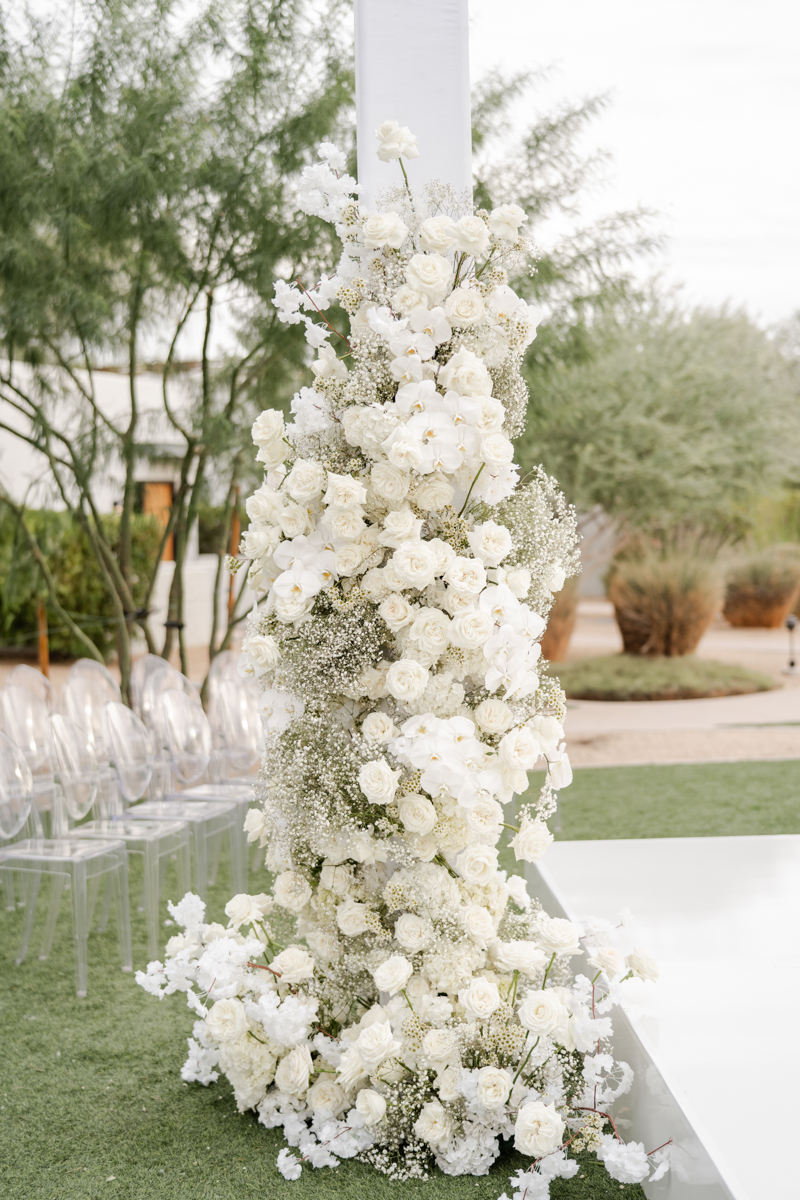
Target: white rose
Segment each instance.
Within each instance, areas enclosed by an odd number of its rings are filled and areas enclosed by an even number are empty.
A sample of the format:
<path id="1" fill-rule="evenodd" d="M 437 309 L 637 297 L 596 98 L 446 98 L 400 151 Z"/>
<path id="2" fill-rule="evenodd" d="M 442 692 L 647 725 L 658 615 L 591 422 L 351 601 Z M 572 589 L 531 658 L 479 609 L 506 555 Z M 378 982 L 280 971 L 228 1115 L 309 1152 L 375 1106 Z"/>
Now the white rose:
<path id="1" fill-rule="evenodd" d="M 366 917 L 370 910 L 365 904 L 359 903 L 350 899 L 337 906 L 336 913 L 337 923 L 342 933 L 349 937 L 353 937 L 365 932 L 370 927 Z"/>
<path id="2" fill-rule="evenodd" d="M 489 216 L 489 229 L 493 237 L 499 240 L 517 241 L 520 225 L 528 220 L 528 216 L 521 207 L 515 204 L 503 204 L 492 210 Z"/>
<path id="3" fill-rule="evenodd" d="M 279 661 L 280 653 L 278 642 L 270 635 L 254 635 L 243 640 L 243 649 L 249 657 L 259 675 L 275 665 Z"/>
<path id="4" fill-rule="evenodd" d="M 370 741 L 385 744 L 397 734 L 392 720 L 384 713 L 380 712 L 372 712 L 362 722 L 362 735 Z"/>
<path id="5" fill-rule="evenodd" d="M 491 914 L 488 909 L 480 905 L 474 904 L 466 907 L 461 914 L 467 934 L 478 946 L 485 949 L 488 940 L 494 936 L 494 922 Z"/>
<path id="6" fill-rule="evenodd" d="M 341 509 L 346 509 L 356 507 L 365 503 L 367 499 L 367 491 L 364 485 L 349 475 L 340 475 L 327 471 L 327 487 L 323 500 L 324 504 Z"/>
<path id="7" fill-rule="evenodd" d="M 625 965 L 625 961 L 622 955 L 615 947 L 601 946 L 595 950 L 588 962 L 591 966 L 603 971 L 610 978 L 622 973 Z"/>
<path id="8" fill-rule="evenodd" d="M 447 293 L 452 279 L 452 268 L 447 258 L 437 253 L 430 254 L 417 254 L 412 257 L 406 269 L 406 281 L 415 290 L 422 294 L 433 303 L 440 303 Z"/>
<path id="9" fill-rule="evenodd" d="M 545 822 L 538 818 L 531 821 L 526 814 L 521 821 L 519 831 L 509 843 L 510 847 L 514 850 L 516 860 L 534 863 L 540 860 L 554 839 Z"/>
<path id="10" fill-rule="evenodd" d="M 243 924 L 248 924 L 261 921 L 271 906 L 269 898 L 262 895 L 256 896 L 251 896 L 247 894 L 236 894 L 225 906 L 225 913 L 229 918 L 229 927 L 237 929 Z"/>
<path id="11" fill-rule="evenodd" d="M 267 471 L 273 471 L 282 465 L 286 456 L 288 447 L 282 438 L 269 443 L 261 443 L 255 460 L 263 465 Z"/>
<path id="12" fill-rule="evenodd" d="M 510 552 L 512 548 L 512 540 L 509 529 L 490 520 L 476 526 L 468 535 L 468 541 L 474 555 L 478 558 L 488 567 L 497 567 Z"/>
<path id="13" fill-rule="evenodd" d="M 303 876 L 293 871 L 287 871 L 277 876 L 274 883 L 273 892 L 275 902 L 288 911 L 299 913 L 310 900 L 312 893 L 311 887 Z"/>
<path id="14" fill-rule="evenodd" d="M 511 725 L 514 718 L 509 706 L 503 701 L 495 699 L 486 699 L 473 712 L 474 719 L 480 728 L 485 732 L 491 734 L 501 733 Z"/>
<path id="15" fill-rule="evenodd" d="M 204 1022 L 206 1030 L 212 1039 L 218 1043 L 222 1044 L 235 1042 L 246 1034 L 249 1028 L 243 1003 L 238 998 L 229 998 L 216 1001 L 210 1010 Z"/>
<path id="16" fill-rule="evenodd" d="M 424 1036 L 422 1040 L 422 1051 L 433 1064 L 444 1064 L 449 1062 L 458 1054 L 458 1040 L 454 1029 L 448 1028 L 444 1029 L 431 1029 Z"/>
<path id="17" fill-rule="evenodd" d="M 626 959 L 626 966 L 643 980 L 657 980 L 659 976 L 658 964 L 646 951 L 639 947 L 635 947 Z"/>
<path id="18" fill-rule="evenodd" d="M 318 930 L 305 934 L 306 940 L 314 953 L 325 962 L 332 962 L 339 958 L 341 949 L 336 935 L 326 931 Z"/>
<path id="19" fill-rule="evenodd" d="M 306 502 L 318 496 L 322 491 L 325 485 L 325 470 L 318 464 L 309 460 L 297 459 L 294 464 L 286 479 L 285 488 L 289 495 L 298 502 Z"/>
<path id="20" fill-rule="evenodd" d="M 311 369 L 317 380 L 321 381 L 330 380 L 336 380 L 343 381 L 347 379 L 347 366 L 337 355 L 333 347 L 325 344 L 319 351 L 318 358 L 311 363 Z"/>
<path id="21" fill-rule="evenodd" d="M 314 960 L 306 951 L 299 947 L 290 946 L 278 954 L 272 961 L 270 965 L 272 969 L 280 975 L 282 983 L 298 983 L 313 976 L 314 968 Z"/>
<path id="22" fill-rule="evenodd" d="M 352 873 L 349 867 L 340 863 L 335 864 L 327 863 L 320 870 L 320 883 L 321 887 L 338 895 L 343 896 L 347 894 L 352 884 Z"/>
<path id="23" fill-rule="evenodd" d="M 552 592 L 557 592 L 562 589 L 566 579 L 566 574 L 559 560 L 551 568 L 544 581 L 546 587 Z"/>
<path id="24" fill-rule="evenodd" d="M 402 1043 L 394 1038 L 391 1027 L 388 1021 L 376 1021 L 360 1032 L 355 1044 L 362 1061 L 367 1068 L 373 1071 L 388 1058 L 394 1058 L 401 1049 Z"/>
<path id="25" fill-rule="evenodd" d="M 499 745 L 498 754 L 500 761 L 503 766 L 515 771 L 527 771 L 533 768 L 541 753 L 540 743 L 530 728 L 522 726 L 511 730 L 504 736 Z"/>
<path id="26" fill-rule="evenodd" d="M 264 484 L 251 495 L 245 502 L 245 510 L 251 521 L 273 522 L 285 503 L 285 498 L 282 492 L 276 491 Z"/>
<path id="27" fill-rule="evenodd" d="M 263 411 L 253 424 L 251 431 L 253 443 L 259 446 L 271 444 L 284 437 L 284 421 L 282 413 L 271 408 Z"/>
<path id="28" fill-rule="evenodd" d="M 372 804 L 388 804 L 393 800 L 398 784 L 400 771 L 391 769 L 385 759 L 380 759 L 364 764 L 360 769 L 358 779 L 360 789 Z"/>
<path id="29" fill-rule="evenodd" d="M 425 541 L 411 541 L 402 543 L 394 552 L 391 561 L 391 566 L 403 585 L 421 590 L 434 581 L 436 566 L 436 554 Z"/>
<path id="30" fill-rule="evenodd" d="M 480 452 L 481 459 L 491 468 L 499 469 L 508 466 L 512 462 L 514 455 L 514 446 L 504 434 L 498 432 L 488 434 L 482 438 Z"/>
<path id="31" fill-rule="evenodd" d="M 493 959 L 499 970 L 505 973 L 517 971 L 533 978 L 546 964 L 546 955 L 534 942 L 521 940 L 512 942 L 495 942 L 492 948 Z"/>
<path id="32" fill-rule="evenodd" d="M 345 1091 L 349 1091 L 361 1081 L 366 1074 L 365 1068 L 358 1051 L 354 1045 L 343 1053 L 339 1064 L 338 1081 Z"/>
<path id="33" fill-rule="evenodd" d="M 401 947 L 409 952 L 415 953 L 423 949 L 429 943 L 432 932 L 429 922 L 413 913 L 404 913 L 398 919 L 395 925 L 394 934 L 395 939 Z"/>
<path id="34" fill-rule="evenodd" d="M 497 986 L 493 981 L 478 977 L 472 981 L 469 987 L 459 993 L 459 1001 L 463 1006 L 469 1021 L 479 1021 L 487 1019 L 500 1005 L 501 999 Z"/>
<path id="35" fill-rule="evenodd" d="M 383 529 L 379 536 L 378 540 L 381 545 L 397 548 L 401 543 L 410 539 L 419 542 L 419 534 L 423 523 L 421 519 L 417 518 L 409 507 L 405 507 L 388 512 L 382 520 Z"/>
<path id="36" fill-rule="evenodd" d="M 396 120 L 390 120 L 382 123 L 380 127 L 374 131 L 380 143 L 377 153 L 380 160 L 386 162 L 396 158 L 404 157 L 409 160 L 419 156 L 416 136 L 412 134 L 407 126 L 401 127 Z"/>
<path id="37" fill-rule="evenodd" d="M 341 509 L 330 507 L 327 512 L 325 522 L 334 538 L 351 541 L 356 541 L 360 538 L 366 527 L 363 517 L 356 509 Z"/>
<path id="38" fill-rule="evenodd" d="M 424 607 L 417 612 L 408 632 L 408 640 L 416 646 L 417 651 L 428 664 L 433 664 L 449 645 L 450 619 L 438 609 Z"/>
<path id="39" fill-rule="evenodd" d="M 409 478 L 407 474 L 388 462 L 380 462 L 372 466 L 370 477 L 372 487 L 376 496 L 389 503 L 401 503 L 409 492 Z"/>
<path id="40" fill-rule="evenodd" d="M 550 1034 L 566 1021 L 569 1014 L 559 999 L 552 991 L 529 991 L 518 1009 L 518 1019 L 524 1027 L 537 1036 L 546 1036 Z"/>
<path id="41" fill-rule="evenodd" d="M 494 879 L 497 869 L 498 852 L 495 848 L 479 845 L 472 845 L 463 850 L 456 860 L 457 869 L 464 880 L 468 883 L 484 886 Z"/>
<path id="42" fill-rule="evenodd" d="M 405 829 L 412 833 L 423 835 L 430 833 L 433 829 L 437 820 L 437 814 L 434 806 L 429 798 L 417 793 L 410 793 L 401 797 L 398 802 L 398 812 Z"/>
<path id="43" fill-rule="evenodd" d="M 483 219 L 474 215 L 465 215 L 455 225 L 457 250 L 475 257 L 483 255 L 488 248 L 490 237 L 488 228 Z"/>
<path id="44" fill-rule="evenodd" d="M 394 698 L 403 703 L 409 703 L 419 699 L 425 691 L 430 675 L 429 671 L 416 661 L 408 659 L 401 659 L 390 666 L 386 678 L 386 688 Z"/>
<path id="45" fill-rule="evenodd" d="M 435 1147 L 447 1141 L 451 1136 L 453 1129 L 453 1120 L 439 1101 L 433 1100 L 424 1105 L 413 1127 L 416 1135 L 422 1140 Z"/>
<path id="46" fill-rule="evenodd" d="M 309 526 L 308 513 L 307 509 L 296 504 L 292 504 L 285 507 L 277 516 L 278 523 L 285 537 L 291 539 L 305 533 Z"/>
<path id="47" fill-rule="evenodd" d="M 462 346 L 455 355 L 440 369 L 438 377 L 439 385 L 445 389 L 451 389 L 463 396 L 490 396 L 492 388 L 490 376 L 486 368 L 477 356 Z"/>
<path id="48" fill-rule="evenodd" d="M 403 314 L 409 314 L 419 307 L 427 307 L 425 297 L 419 292 L 407 284 L 404 284 L 393 294 L 391 303 L 394 311 Z"/>
<path id="49" fill-rule="evenodd" d="M 456 591 L 476 597 L 486 585 L 486 571 L 481 560 L 460 556 L 456 556 L 444 574 L 444 578 Z"/>
<path id="50" fill-rule="evenodd" d="M 362 547 L 358 544 L 351 543 L 340 547 L 336 550 L 334 561 L 334 567 L 337 574 L 342 577 L 348 578 L 355 574 L 364 561 L 364 555 Z"/>
<path id="51" fill-rule="evenodd" d="M 458 1087 L 462 1073 L 460 1067 L 447 1066 L 437 1077 L 435 1085 L 441 1099 L 446 1102 L 451 1102 L 461 1098 L 461 1094 Z"/>
<path id="52" fill-rule="evenodd" d="M 479 610 L 459 613 L 453 620 L 450 635 L 450 639 L 453 645 L 465 649 L 471 650 L 478 649 L 484 645 L 492 634 L 494 627 L 494 622 L 489 615 Z"/>
<path id="53" fill-rule="evenodd" d="M 539 922 L 539 940 L 546 950 L 559 956 L 569 956 L 582 953 L 579 941 L 579 928 L 565 918 L 551 918 L 543 915 Z"/>
<path id="54" fill-rule="evenodd" d="M 419 231 L 420 244 L 426 253 L 443 254 L 455 247 L 457 240 L 454 221 L 446 214 L 424 220 Z"/>
<path id="55" fill-rule="evenodd" d="M 531 583 L 531 572 L 525 568 L 513 568 L 506 573 L 506 585 L 512 593 L 518 599 L 523 599 L 529 594 Z"/>
<path id="56" fill-rule="evenodd" d="M 362 235 L 366 249 L 380 249 L 386 246 L 396 250 L 400 248 L 409 232 L 408 228 L 397 213 L 392 212 L 367 214 L 362 226 Z"/>
<path id="57" fill-rule="evenodd" d="M 479 414 L 475 426 L 478 432 L 483 435 L 500 431 L 505 419 L 505 411 L 500 401 L 489 396 L 478 396 Z"/>
<path id="58" fill-rule="evenodd" d="M 254 560 L 258 560 L 272 553 L 280 539 L 280 532 L 274 528 L 261 529 L 257 528 L 247 530 L 243 536 L 243 547 L 246 557 Z"/>
<path id="59" fill-rule="evenodd" d="M 502 819 L 502 809 L 496 800 L 485 798 L 466 811 L 465 821 L 469 829 L 484 839 L 490 839 L 493 843 L 498 840 Z"/>
<path id="60" fill-rule="evenodd" d="M 435 474 L 423 479 L 416 484 L 413 496 L 414 502 L 420 510 L 431 511 L 440 511 L 451 504 L 455 495 L 453 486 L 441 475 Z"/>
<path id="61" fill-rule="evenodd" d="M 515 1126 L 514 1146 L 522 1153 L 537 1158 L 541 1157 L 553 1151 L 561 1144 L 565 1126 L 565 1122 L 556 1111 L 553 1104 L 546 1105 L 539 1101 L 524 1104 L 519 1110 Z"/>
<path id="62" fill-rule="evenodd" d="M 347 1102 L 345 1093 L 338 1083 L 328 1078 L 322 1077 L 308 1089 L 306 1100 L 313 1112 L 329 1113 L 334 1116 L 341 1112 Z"/>
<path id="63" fill-rule="evenodd" d="M 378 610 L 381 617 L 392 632 L 396 633 L 401 629 L 409 625 L 414 617 L 416 610 L 401 593 L 392 593 L 381 603 Z"/>
<path id="64" fill-rule="evenodd" d="M 275 1073 L 275 1084 L 279 1091 L 292 1095 L 299 1095 L 307 1090 L 312 1066 L 311 1054 L 307 1046 L 297 1046 L 288 1053 L 279 1063 Z"/>
<path id="65" fill-rule="evenodd" d="M 384 1097 L 372 1089 L 365 1088 L 358 1092 L 355 1107 L 368 1128 L 378 1124 L 384 1118 L 387 1106 Z"/>
<path id="66" fill-rule="evenodd" d="M 505 1106 L 510 1094 L 512 1082 L 512 1077 L 508 1071 L 494 1066 L 486 1066 L 479 1070 L 476 1077 L 477 1089 L 476 1095 L 479 1103 L 488 1108 L 500 1108 Z"/>
<path id="67" fill-rule="evenodd" d="M 405 472 L 421 468 L 423 460 L 422 447 L 416 442 L 405 440 L 401 437 L 397 440 L 387 441 L 384 445 L 391 463 L 400 470 Z"/>
<path id="68" fill-rule="evenodd" d="M 456 557 L 455 552 L 451 545 L 439 538 L 433 538 L 427 543 L 434 552 L 436 556 L 436 576 L 443 575 Z"/>
<path id="69" fill-rule="evenodd" d="M 314 603 L 314 597 L 312 596 L 307 599 L 299 597 L 285 599 L 277 596 L 275 603 L 275 616 L 284 623 L 292 623 L 309 613 Z"/>
<path id="70" fill-rule="evenodd" d="M 485 306 L 480 293 L 473 289 L 457 288 L 450 294 L 445 303 L 445 312 L 448 319 L 453 326 L 459 328 L 468 328 L 480 322 L 485 314 Z"/>
<path id="71" fill-rule="evenodd" d="M 413 973 L 413 966 L 403 955 L 394 955 L 386 960 L 372 972 L 375 983 L 380 992 L 388 992 L 390 996 L 394 996 L 403 989 Z"/>

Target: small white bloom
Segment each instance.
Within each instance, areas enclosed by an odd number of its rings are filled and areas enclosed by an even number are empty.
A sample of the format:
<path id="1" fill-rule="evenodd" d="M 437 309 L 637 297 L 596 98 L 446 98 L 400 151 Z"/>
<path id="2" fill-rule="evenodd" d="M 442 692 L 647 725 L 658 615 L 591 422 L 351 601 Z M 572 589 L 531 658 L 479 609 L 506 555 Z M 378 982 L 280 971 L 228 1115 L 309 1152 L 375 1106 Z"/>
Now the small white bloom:
<path id="1" fill-rule="evenodd" d="M 485 315 L 485 307 L 484 302 L 479 292 L 473 289 L 457 288 L 448 297 L 445 304 L 445 312 L 450 324 L 457 328 L 468 328 L 479 323 Z"/>
<path id="2" fill-rule="evenodd" d="M 408 228 L 397 213 L 391 212 L 384 213 L 373 213 L 367 214 L 362 227 L 362 232 L 365 248 L 371 250 L 387 247 L 397 250 L 401 247 L 409 232 Z"/>
<path id="3" fill-rule="evenodd" d="M 479 1021 L 487 1019 L 500 1005 L 501 999 L 497 986 L 493 981 L 478 976 L 468 987 L 459 993 L 459 1001 L 464 1006 L 468 1021 Z"/>
<path id="4" fill-rule="evenodd" d="M 402 1043 L 394 1038 L 390 1023 L 378 1020 L 361 1031 L 355 1043 L 357 1049 L 363 1063 L 369 1070 L 374 1070 L 378 1067 L 388 1058 L 395 1057 L 401 1049 Z"/>
<path id="5" fill-rule="evenodd" d="M 377 153 L 380 160 L 386 162 L 402 157 L 412 159 L 419 156 L 416 136 L 412 134 L 407 126 L 399 126 L 398 121 L 389 120 L 382 123 L 380 127 L 374 131 L 380 143 Z"/>
<path id="6" fill-rule="evenodd" d="M 248 1024 L 243 1003 L 238 998 L 233 997 L 216 1001 L 210 1010 L 204 1022 L 206 1031 L 213 1040 L 221 1044 L 236 1041 L 247 1033 Z"/>
<path id="7" fill-rule="evenodd" d="M 305 503 L 319 496 L 323 489 L 326 477 L 324 469 L 318 464 L 309 460 L 297 459 L 294 464 L 286 480 L 285 489 L 291 497 L 300 503 Z"/>
<path id="8" fill-rule="evenodd" d="M 489 1108 L 503 1108 L 507 1102 L 511 1091 L 512 1077 L 508 1071 L 494 1066 L 487 1066 L 479 1069 L 476 1079 L 476 1097 L 483 1106 Z"/>
<path id="9" fill-rule="evenodd" d="M 292 946 L 280 952 L 273 960 L 270 965 L 272 969 L 280 975 L 282 983 L 298 983 L 313 976 L 314 968 L 314 962 L 312 957 L 300 947 Z"/>
<path id="10" fill-rule="evenodd" d="M 275 901 L 278 905 L 292 912 L 299 913 L 312 897 L 311 887 L 303 876 L 293 871 L 287 871 L 277 876 L 274 883 L 273 890 Z"/>
<path id="11" fill-rule="evenodd" d="M 429 671 L 415 660 L 407 659 L 401 659 L 390 666 L 386 678 L 386 687 L 390 694 L 396 699 L 403 703 L 410 703 L 419 699 L 425 691 L 430 675 Z"/>
<path id="12" fill-rule="evenodd" d="M 432 934 L 431 924 L 423 918 L 413 913 L 403 913 L 396 921 L 394 933 L 395 939 L 401 947 L 411 953 L 415 953 L 424 948 L 430 941 Z"/>
<path id="13" fill-rule="evenodd" d="M 489 218 L 489 229 L 492 236 L 500 240 L 516 241 L 519 235 L 519 226 L 528 220 L 528 216 L 521 207 L 515 204 L 503 204 L 491 211 Z"/>
<path id="14" fill-rule="evenodd" d="M 307 1090 L 312 1066 L 311 1054 L 307 1046 L 295 1046 L 279 1063 L 275 1073 L 275 1083 L 279 1090 L 288 1094 L 300 1095 Z"/>
<path id="15" fill-rule="evenodd" d="M 448 259 L 437 253 L 413 255 L 406 269 L 406 280 L 409 286 L 426 297 L 433 304 L 441 303 L 447 293 L 452 279 L 452 268 Z"/>
<path id="16" fill-rule="evenodd" d="M 398 799 L 398 812 L 405 829 L 412 833 L 423 835 L 430 833 L 433 829 L 437 819 L 436 811 L 430 799 L 418 793 L 407 793 Z"/>
<path id="17" fill-rule="evenodd" d="M 538 1158 L 550 1153 L 561 1144 L 566 1123 L 557 1112 L 553 1104 L 545 1105 L 540 1100 L 523 1105 L 519 1110 L 515 1126 L 514 1146 L 521 1153 Z"/>
<path id="18" fill-rule="evenodd" d="M 391 769 L 385 759 L 380 759 L 364 764 L 360 769 L 358 777 L 359 786 L 364 794 L 371 803 L 384 805 L 389 803 L 393 800 L 398 784 L 400 771 Z"/>
<path id="19" fill-rule="evenodd" d="M 360 1090 L 356 1099 L 356 1109 L 363 1119 L 366 1126 L 371 1127 L 381 1122 L 385 1115 L 387 1106 L 384 1097 L 372 1089 L 365 1088 Z"/>
<path id="20" fill-rule="evenodd" d="M 413 973 L 413 967 L 407 958 L 401 955 L 394 955 L 383 962 L 372 973 L 376 985 L 381 992 L 388 992 L 391 997 L 403 989 Z"/>
<path id="21" fill-rule="evenodd" d="M 644 950 L 640 947 L 635 947 L 626 959 L 626 966 L 638 977 L 645 980 L 657 980 L 659 976 L 659 969 L 655 960 Z"/>
<path id="22" fill-rule="evenodd" d="M 414 1131 L 420 1139 L 435 1147 L 440 1145 L 449 1139 L 452 1133 L 453 1120 L 439 1101 L 433 1100 L 424 1105 L 414 1125 Z"/>
<path id="23" fill-rule="evenodd" d="M 364 737 L 371 741 L 381 744 L 385 744 L 397 735 L 393 721 L 383 712 L 374 712 L 367 715 L 362 724 L 362 733 Z"/>
<path id="24" fill-rule="evenodd" d="M 551 1034 L 561 1025 L 565 1023 L 568 1015 L 567 1010 L 552 990 L 529 991 L 520 1005 L 517 1014 L 521 1024 L 536 1036 L 545 1036 Z"/>
<path id="25" fill-rule="evenodd" d="M 516 860 L 534 863 L 540 860 L 554 839 L 545 822 L 538 818 L 531 821 L 526 814 L 521 821 L 519 831 L 509 843 L 510 847 L 514 850 Z"/>

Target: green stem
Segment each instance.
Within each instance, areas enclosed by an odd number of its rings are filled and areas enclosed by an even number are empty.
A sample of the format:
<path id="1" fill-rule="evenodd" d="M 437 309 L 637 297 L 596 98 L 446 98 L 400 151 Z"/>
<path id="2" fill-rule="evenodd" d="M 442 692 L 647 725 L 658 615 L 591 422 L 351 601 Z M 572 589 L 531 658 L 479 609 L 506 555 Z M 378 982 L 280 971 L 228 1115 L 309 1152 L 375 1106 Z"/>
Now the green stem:
<path id="1" fill-rule="evenodd" d="M 471 484 L 463 506 L 458 515 L 459 517 L 464 513 L 475 485 L 486 463 L 482 463 L 475 476 Z"/>
<path id="2" fill-rule="evenodd" d="M 519 834 L 519 828 L 505 823 L 501 823 L 501 827 L 512 831 Z"/>
<path id="3" fill-rule="evenodd" d="M 549 963 L 545 972 L 544 977 L 542 983 L 542 990 L 544 990 L 549 973 L 554 961 L 556 956 L 555 952 L 553 952 Z"/>
<path id="4" fill-rule="evenodd" d="M 414 1011 L 413 1006 L 408 996 L 405 988 L 402 988 L 402 994 L 413 1014 Z"/>
<path id="5" fill-rule="evenodd" d="M 525 1066 L 530 1058 L 533 1051 L 536 1047 L 540 1039 L 538 1036 L 535 1043 L 531 1047 L 519 1068 L 512 1081 L 511 1090 L 512 1091 L 515 1084 Z M 509 1094 L 509 1100 L 510 1098 L 510 1093 Z"/>

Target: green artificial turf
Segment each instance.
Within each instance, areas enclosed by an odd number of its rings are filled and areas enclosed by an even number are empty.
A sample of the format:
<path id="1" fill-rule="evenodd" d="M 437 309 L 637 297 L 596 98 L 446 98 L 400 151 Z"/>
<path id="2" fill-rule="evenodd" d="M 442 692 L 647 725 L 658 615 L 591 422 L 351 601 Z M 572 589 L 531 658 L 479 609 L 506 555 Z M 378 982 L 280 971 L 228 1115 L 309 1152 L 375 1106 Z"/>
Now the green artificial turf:
<path id="1" fill-rule="evenodd" d="M 752 693 L 773 689 L 779 685 L 769 677 L 735 665 L 695 658 L 691 656 L 650 658 L 637 655 L 615 654 L 566 662 L 552 665 L 551 672 L 559 678 L 568 698 L 615 701 L 687 699 Z"/>
<path id="2" fill-rule="evenodd" d="M 395 1185 L 372 1169 L 348 1160 L 335 1169 L 314 1170 L 305 1165 L 300 1181 L 286 1182 L 274 1166 L 278 1151 L 284 1144 L 280 1130 L 265 1130 L 251 1113 L 238 1115 L 225 1078 L 210 1087 L 182 1084 L 179 1075 L 193 1018 L 179 994 L 159 1001 L 145 994 L 119 967 L 115 930 L 90 936 L 88 998 L 79 1001 L 74 992 L 74 971 L 67 903 L 63 907 L 53 952 L 47 963 L 36 958 L 48 893 L 43 885 L 31 955 L 20 968 L 13 964 L 23 914 L 0 912 L 0 1019 L 4 1035 L 0 1067 L 0 1196 L 5 1200 L 107 1200 L 361 1200 L 400 1200 L 407 1195 L 426 1200 L 495 1200 L 504 1191 L 512 1194 L 507 1175 L 530 1162 L 508 1149 L 488 1177 L 452 1179 L 437 1172 L 428 1180 Z M 643 1200 L 641 1188 L 616 1184 L 592 1156 L 584 1157 L 578 1178 L 553 1183 L 552 1200 Z M 142 915 L 134 913 L 134 967 L 144 967 L 147 956 Z M 212 889 L 209 918 L 220 919 L 230 890 L 224 882 Z M 263 891 L 269 880 L 251 873 L 250 891 Z M 139 881 L 134 863 L 131 894 L 136 897 Z"/>
<path id="3" fill-rule="evenodd" d="M 560 817 L 562 829 L 554 834 L 560 840 L 782 834 L 800 834 L 800 760 L 585 768 L 575 770 L 573 783 L 560 794 Z M 532 798 L 544 778 L 538 774 L 526 798 Z"/>

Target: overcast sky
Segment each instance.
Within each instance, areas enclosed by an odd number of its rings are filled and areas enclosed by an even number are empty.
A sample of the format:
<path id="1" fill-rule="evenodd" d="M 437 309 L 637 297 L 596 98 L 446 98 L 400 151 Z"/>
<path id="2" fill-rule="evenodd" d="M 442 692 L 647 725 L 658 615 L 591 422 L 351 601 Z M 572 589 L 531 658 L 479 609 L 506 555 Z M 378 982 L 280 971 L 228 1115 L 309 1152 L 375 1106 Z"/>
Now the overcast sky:
<path id="1" fill-rule="evenodd" d="M 800 0 L 579 0 L 470 0 L 472 79 L 497 66 L 510 70 L 547 65 L 557 69 L 540 95 L 543 100 L 610 92 L 612 104 L 595 122 L 589 143 L 609 149 L 614 157 L 609 182 L 595 203 L 606 209 L 642 204 L 660 210 L 669 241 L 662 261 L 670 278 L 686 282 L 688 296 L 699 302 L 742 304 L 765 323 L 782 319 L 800 307 Z"/>

